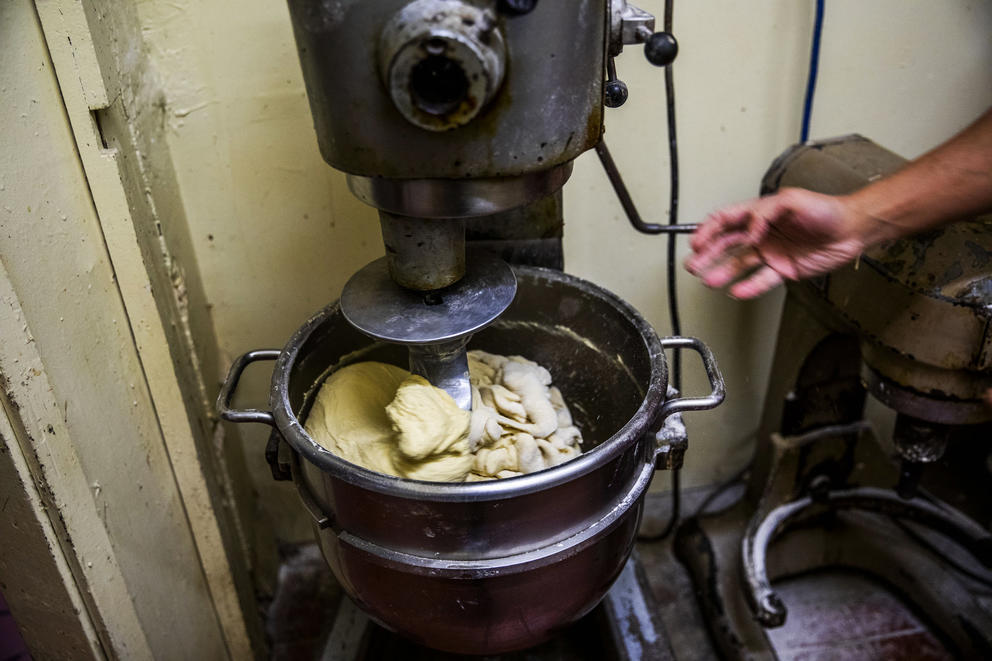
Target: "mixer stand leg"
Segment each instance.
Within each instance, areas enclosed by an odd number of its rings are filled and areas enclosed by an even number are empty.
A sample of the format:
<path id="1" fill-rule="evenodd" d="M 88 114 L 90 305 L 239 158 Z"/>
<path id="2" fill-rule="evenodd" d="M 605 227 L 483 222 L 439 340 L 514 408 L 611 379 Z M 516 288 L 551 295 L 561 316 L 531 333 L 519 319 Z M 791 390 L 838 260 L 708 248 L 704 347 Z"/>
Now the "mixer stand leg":
<path id="1" fill-rule="evenodd" d="M 780 626 L 785 620 L 785 608 L 771 588 L 771 581 L 825 567 L 850 567 L 881 578 L 916 605 L 966 658 L 992 658 L 992 618 L 956 573 L 937 556 L 915 543 L 886 515 L 904 517 L 929 526 L 958 541 L 982 561 L 988 562 L 989 533 L 948 506 L 900 500 L 895 494 L 881 489 L 849 486 L 864 479 L 856 470 L 837 472 L 836 466 L 886 465 L 884 458 L 870 455 L 878 452 L 870 428 L 862 423 L 819 428 L 796 438 L 773 435 L 771 471 L 757 505 L 745 499 L 723 512 L 686 519 L 675 538 L 675 552 L 692 577 L 701 611 L 721 656 L 727 659 L 777 659 L 764 627 Z M 829 479 L 817 481 L 829 467 L 842 490 L 829 491 Z"/>

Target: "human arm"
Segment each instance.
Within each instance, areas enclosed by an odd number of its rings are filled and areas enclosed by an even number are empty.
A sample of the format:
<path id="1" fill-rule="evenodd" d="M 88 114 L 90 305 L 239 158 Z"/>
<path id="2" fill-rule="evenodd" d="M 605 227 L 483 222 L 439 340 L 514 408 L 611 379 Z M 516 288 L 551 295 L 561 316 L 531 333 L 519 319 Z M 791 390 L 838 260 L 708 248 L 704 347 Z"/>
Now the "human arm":
<path id="1" fill-rule="evenodd" d="M 690 240 L 694 254 L 686 261 L 686 268 L 712 287 L 722 287 L 731 283 L 730 294 L 739 298 L 754 298 L 787 279 L 800 279 L 826 273 L 852 260 L 877 242 L 903 237 L 992 209 L 992 108 L 969 127 L 939 147 L 913 161 L 900 170 L 849 195 L 829 196 L 798 189 L 785 189 L 773 195 L 726 207 L 710 214 Z"/>

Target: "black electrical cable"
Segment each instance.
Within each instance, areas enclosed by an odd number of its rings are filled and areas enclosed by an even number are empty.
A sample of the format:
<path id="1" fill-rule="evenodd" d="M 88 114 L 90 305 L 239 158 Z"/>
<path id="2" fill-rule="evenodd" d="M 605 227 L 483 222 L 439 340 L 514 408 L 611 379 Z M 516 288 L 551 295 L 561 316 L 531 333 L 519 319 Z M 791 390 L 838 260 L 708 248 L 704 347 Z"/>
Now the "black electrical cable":
<path id="1" fill-rule="evenodd" d="M 679 177 L 675 106 L 675 95 L 672 66 L 670 63 L 664 70 L 669 157 L 670 189 L 668 225 L 678 225 L 679 187 Z M 669 312 L 672 335 L 681 336 L 681 327 L 677 294 L 676 242 L 677 234 L 669 234 L 667 249 L 667 281 Z M 673 468 L 671 478 L 671 514 L 668 522 L 661 532 L 653 535 L 639 535 L 639 541 L 651 542 L 664 540 L 674 531 L 680 518 L 681 501 L 680 470 Z M 674 350 L 672 358 L 671 383 L 675 389 L 681 391 L 681 356 L 679 350 Z M 673 9 L 674 0 L 666 0 L 664 10 L 664 31 L 672 35 Z"/>
<path id="2" fill-rule="evenodd" d="M 669 153 L 670 191 L 668 225 L 678 225 L 679 197 L 679 165 L 675 108 L 675 94 L 673 78 L 673 64 L 665 67 L 664 74 L 666 97 L 666 110 Z M 681 336 L 681 327 L 677 294 L 676 241 L 677 236 L 669 233 L 667 251 L 667 279 L 670 321 L 673 336 Z M 674 351 L 672 363 L 672 385 L 681 392 L 681 355 L 679 351 Z M 672 34 L 672 20 L 674 0 L 666 0 L 664 14 L 664 31 Z"/>
<path id="3" fill-rule="evenodd" d="M 665 83 L 670 165 L 670 188 L 669 225 L 678 224 L 679 182 L 678 159 L 675 114 L 675 98 L 672 65 L 665 67 Z M 824 0 L 816 0 L 814 25 L 806 90 L 803 107 L 801 139 L 804 143 L 808 138 L 817 77 L 825 4 Z M 681 335 L 681 329 L 676 284 L 676 234 L 669 234 L 667 256 L 667 280 L 670 318 L 673 335 Z M 675 529 L 680 517 L 681 501 L 680 470 L 675 468 L 672 472 L 672 491 L 670 519 L 662 531 L 654 535 L 642 535 L 637 539 L 648 542 L 665 540 Z M 676 350 L 672 358 L 671 383 L 677 390 L 681 390 L 681 356 Z M 666 0 L 664 10 L 664 32 L 672 33 L 673 0 Z M 708 505 L 717 495 L 730 486 L 732 482 L 718 486 L 703 502 Z"/>

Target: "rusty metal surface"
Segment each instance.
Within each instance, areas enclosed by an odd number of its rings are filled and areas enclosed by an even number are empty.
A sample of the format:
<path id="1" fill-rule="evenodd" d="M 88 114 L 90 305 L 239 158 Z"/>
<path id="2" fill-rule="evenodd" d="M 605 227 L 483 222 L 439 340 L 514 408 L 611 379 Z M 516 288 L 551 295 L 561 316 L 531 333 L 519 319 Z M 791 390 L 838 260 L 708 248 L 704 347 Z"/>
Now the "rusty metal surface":
<path id="1" fill-rule="evenodd" d="M 904 606 L 895 612 L 926 612 L 929 621 L 940 634 L 940 643 L 952 658 L 988 658 L 992 651 L 992 618 L 978 588 L 967 582 L 929 551 L 920 547 L 887 520 L 876 516 L 851 513 L 792 531 L 772 547 L 769 562 L 775 582 L 825 567 L 846 567 L 875 575 L 903 599 Z M 771 661 L 795 657 L 796 650 L 783 649 L 753 618 L 743 598 L 738 570 L 740 539 L 751 510 L 744 501 L 715 515 L 687 520 L 675 541 L 677 553 L 692 577 L 703 616 L 721 659 Z M 819 632 L 828 627 L 838 628 L 850 603 L 838 603 L 819 590 L 809 590 L 805 600 L 819 606 L 819 621 L 809 619 L 810 609 L 801 604 L 789 626 L 808 633 L 807 639 L 788 634 L 793 643 L 803 639 L 812 646 L 823 642 Z M 847 628 L 832 638 L 831 656 L 812 656 L 808 658 L 849 658 L 839 652 L 862 638 L 858 629 Z"/>
<path id="2" fill-rule="evenodd" d="M 978 405 L 992 380 L 992 218 L 979 218 L 905 239 L 887 242 L 868 251 L 862 258 L 814 282 L 797 284 L 795 289 L 803 289 L 862 339 L 863 360 L 883 378 L 889 390 L 901 391 L 888 404 L 933 422 L 974 423 L 992 419 L 992 409 Z M 898 169 L 906 161 L 859 135 L 792 147 L 773 164 L 761 184 L 764 194 L 788 185 L 831 194 L 846 194 Z M 928 416 L 926 400 L 932 400 L 939 410 Z"/>
<path id="3" fill-rule="evenodd" d="M 528 15 L 516 17 L 497 16 L 498 27 L 506 42 L 507 73 L 495 97 L 471 122 L 455 130 L 439 133 L 414 126 L 398 111 L 380 79 L 378 44 L 383 27 L 407 0 L 340 0 L 332 3 L 315 0 L 289 0 L 290 12 L 319 145 L 325 160 L 336 168 L 352 174 L 393 178 L 423 178 L 507 177 L 544 169 L 571 160 L 600 140 L 603 120 L 603 88 L 606 23 L 605 0 L 582 3 L 540 2 Z"/>
<path id="4" fill-rule="evenodd" d="M 734 507 L 714 515 L 688 519 L 679 530 L 675 548 L 693 578 L 702 613 L 724 659 L 776 659 L 778 653 L 755 618 L 745 598 L 748 573 L 756 567 L 753 547 L 750 559 L 743 557 L 742 542 L 771 517 L 772 522 L 785 504 L 827 509 L 832 491 L 853 496 L 849 504 L 860 504 L 859 495 L 878 496 L 879 490 L 864 492 L 861 487 L 897 485 L 899 473 L 868 429 L 856 425 L 852 432 L 808 431 L 811 426 L 849 423 L 860 414 L 864 395 L 856 366 L 863 343 L 851 340 L 849 325 L 825 305 L 814 287 L 790 288 L 783 318 L 759 450 L 748 486 L 748 496 Z M 992 646 L 991 636 L 974 632 L 992 631 L 992 620 L 966 584 L 944 561 L 901 533 L 888 518 L 851 511 L 833 511 L 772 539 L 763 562 L 770 581 L 823 566 L 848 566 L 875 573 L 907 597 L 919 609 L 930 613 L 935 625 L 949 637 L 966 658 L 981 658 Z M 982 543 L 967 542 L 988 561 L 988 532 L 979 531 Z M 771 434 L 783 425 L 806 434 L 791 439 Z M 884 507 L 905 505 L 892 492 L 884 491 Z M 924 503 L 927 514 L 942 520 L 946 510 Z M 751 605 L 768 606 L 766 595 L 757 591 Z"/>

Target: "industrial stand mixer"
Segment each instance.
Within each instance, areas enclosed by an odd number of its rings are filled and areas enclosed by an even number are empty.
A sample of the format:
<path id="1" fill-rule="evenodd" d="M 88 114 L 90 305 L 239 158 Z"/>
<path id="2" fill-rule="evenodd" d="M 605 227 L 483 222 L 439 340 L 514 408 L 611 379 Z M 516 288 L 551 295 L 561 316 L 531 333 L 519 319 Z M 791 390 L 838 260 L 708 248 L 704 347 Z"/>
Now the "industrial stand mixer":
<path id="1" fill-rule="evenodd" d="M 490 254 L 466 249 L 466 228 L 511 221 L 526 225 L 562 208 L 553 202 L 579 154 L 596 147 L 619 193 L 623 186 L 602 141 L 604 105 L 619 106 L 628 96 L 613 61 L 625 44 L 644 43 L 647 59 L 658 66 L 670 63 L 678 50 L 671 34 L 653 32 L 654 17 L 620 0 L 565 2 L 525 0 L 290 0 L 290 11 L 320 149 L 326 162 L 347 174 L 351 192 L 378 210 L 386 254 L 352 276 L 338 301 L 307 321 L 281 351 L 251 351 L 236 361 L 217 401 L 222 416 L 229 421 L 263 423 L 274 427 L 266 454 L 276 479 L 293 479 L 310 514 L 325 556 L 344 590 L 373 620 L 430 647 L 465 653 L 494 653 L 533 646 L 588 613 L 602 598 L 627 562 L 639 524 L 644 495 L 656 468 L 678 467 L 687 442 L 677 423 L 678 412 L 711 408 L 723 400 L 724 384 L 709 349 L 693 338 L 659 338 L 635 310 L 610 292 L 554 270 L 513 266 Z M 472 408 L 466 353 L 468 344 L 505 355 L 519 354 L 548 366 L 586 438 L 581 456 L 555 468 L 505 480 L 461 484 L 417 482 L 378 474 L 343 461 L 314 442 L 302 427 L 315 389 L 334 369 L 360 359 L 404 364 L 450 394 L 460 408 Z M 665 348 L 699 351 L 713 391 L 703 398 L 669 398 Z M 242 370 L 256 360 L 275 360 L 269 411 L 232 409 L 230 403 Z"/>
<path id="2" fill-rule="evenodd" d="M 987 471 L 968 495 L 956 497 L 955 508 L 920 485 L 926 466 L 936 464 L 951 444 L 969 445 L 988 452 L 992 409 L 983 399 L 992 384 L 992 222 L 986 217 L 873 248 L 857 262 L 818 279 L 789 284 L 754 462 L 744 498 L 730 509 L 685 520 L 675 539 L 676 554 L 691 573 L 704 619 L 722 656 L 728 659 L 777 659 L 765 629 L 783 626 L 789 611 L 770 581 L 824 567 L 846 567 L 866 572 L 893 586 L 933 622 L 960 658 L 989 658 L 992 653 L 992 615 L 972 593 L 968 576 L 992 569 L 992 534 L 972 517 L 988 515 Z M 762 194 L 791 185 L 830 194 L 846 194 L 900 168 L 904 160 L 863 137 L 852 136 L 792 147 L 773 164 L 763 180 Z M 882 438 L 864 418 L 867 395 L 897 413 L 891 438 Z M 931 552 L 930 530 L 953 542 L 950 555 Z M 954 489 L 960 495 L 968 467 L 953 472 Z M 948 558 L 957 554 L 975 569 L 961 573 Z"/>
<path id="3" fill-rule="evenodd" d="M 372 338 L 409 347 L 411 369 L 448 392 L 463 409 L 471 408 L 465 345 L 470 336 L 496 319 L 514 298 L 513 273 L 504 262 L 481 255 L 465 258 L 465 222 L 538 202 L 559 190 L 570 175 L 573 158 L 601 142 L 606 61 L 619 53 L 624 44 L 644 42 L 660 64 L 675 53 L 663 51 L 669 36 L 652 34 L 653 17 L 623 2 L 570 4 L 529 1 L 474 2 L 437 0 L 320 3 L 292 0 L 290 8 L 319 144 L 326 162 L 348 174 L 349 187 L 356 196 L 379 211 L 386 256 L 356 273 L 342 291 L 341 310 L 348 322 Z"/>

